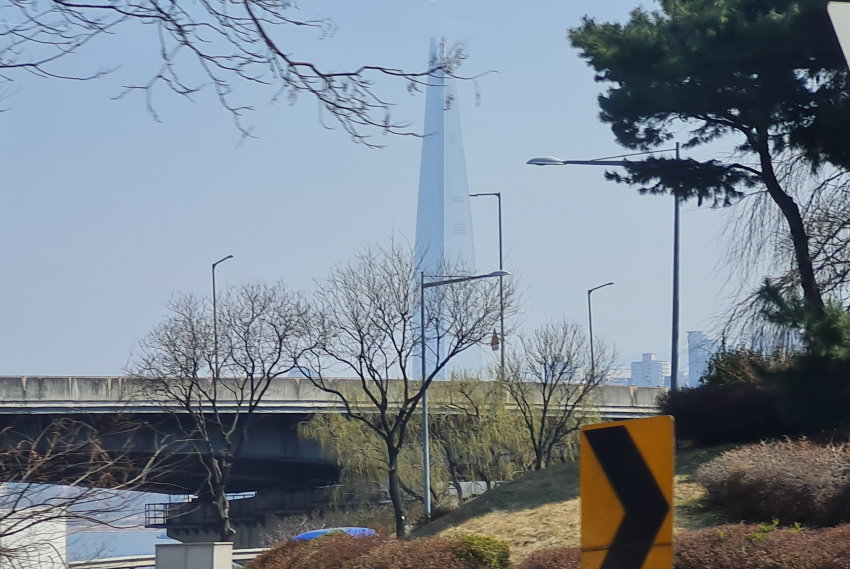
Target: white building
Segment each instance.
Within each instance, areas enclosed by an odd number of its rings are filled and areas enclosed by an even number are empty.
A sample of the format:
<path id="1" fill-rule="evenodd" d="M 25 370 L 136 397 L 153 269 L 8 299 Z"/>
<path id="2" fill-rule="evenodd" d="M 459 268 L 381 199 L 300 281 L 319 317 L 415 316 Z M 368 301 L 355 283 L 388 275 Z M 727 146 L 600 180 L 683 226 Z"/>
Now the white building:
<path id="1" fill-rule="evenodd" d="M 719 344 L 717 340 L 710 338 L 702 331 L 688 331 L 688 383 L 682 386 L 696 387 L 707 370 L 709 361 L 712 355 L 717 351 Z"/>
<path id="2" fill-rule="evenodd" d="M 665 361 L 657 360 L 655 353 L 643 353 L 641 361 L 631 363 L 631 385 L 643 387 L 658 387 L 665 386 L 671 373 L 670 363 Z"/>

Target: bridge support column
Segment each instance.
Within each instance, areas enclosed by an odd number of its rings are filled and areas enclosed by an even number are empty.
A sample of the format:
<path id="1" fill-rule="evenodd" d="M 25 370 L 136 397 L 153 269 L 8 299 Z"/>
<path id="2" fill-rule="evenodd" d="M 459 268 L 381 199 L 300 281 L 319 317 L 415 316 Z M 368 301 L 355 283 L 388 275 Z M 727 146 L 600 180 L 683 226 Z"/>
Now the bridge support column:
<path id="1" fill-rule="evenodd" d="M 232 569 L 233 547 L 233 542 L 206 542 L 202 543 L 162 544 L 156 545 L 156 569 Z"/>

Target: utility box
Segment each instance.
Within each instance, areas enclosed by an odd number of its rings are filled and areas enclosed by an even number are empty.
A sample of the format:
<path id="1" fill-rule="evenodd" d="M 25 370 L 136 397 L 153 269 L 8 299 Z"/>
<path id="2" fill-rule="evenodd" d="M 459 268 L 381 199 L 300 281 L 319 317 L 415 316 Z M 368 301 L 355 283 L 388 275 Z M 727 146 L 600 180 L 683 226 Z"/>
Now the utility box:
<path id="1" fill-rule="evenodd" d="M 233 547 L 233 542 L 207 542 L 203 543 L 160 544 L 156 546 L 156 569 L 232 569 Z"/>

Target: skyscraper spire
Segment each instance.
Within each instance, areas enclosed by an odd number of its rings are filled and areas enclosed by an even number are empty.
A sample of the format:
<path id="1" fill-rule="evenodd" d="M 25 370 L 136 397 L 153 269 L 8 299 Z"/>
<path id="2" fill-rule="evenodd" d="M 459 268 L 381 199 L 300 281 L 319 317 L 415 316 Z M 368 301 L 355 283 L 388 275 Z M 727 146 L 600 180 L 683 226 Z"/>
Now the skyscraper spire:
<path id="1" fill-rule="evenodd" d="M 473 231 L 465 162 L 461 132 L 458 103 L 454 81 L 441 70 L 429 82 L 426 92 L 426 104 L 420 170 L 415 249 L 419 270 L 428 275 L 441 275 L 449 266 L 454 274 L 475 272 Z M 480 350 L 469 349 L 450 363 L 449 370 L 479 371 L 481 366 Z M 430 52 L 430 66 L 434 67 L 446 62 L 446 40 L 437 42 L 432 38 Z M 439 346 L 434 341 L 426 347 L 426 369 L 432 369 Z"/>

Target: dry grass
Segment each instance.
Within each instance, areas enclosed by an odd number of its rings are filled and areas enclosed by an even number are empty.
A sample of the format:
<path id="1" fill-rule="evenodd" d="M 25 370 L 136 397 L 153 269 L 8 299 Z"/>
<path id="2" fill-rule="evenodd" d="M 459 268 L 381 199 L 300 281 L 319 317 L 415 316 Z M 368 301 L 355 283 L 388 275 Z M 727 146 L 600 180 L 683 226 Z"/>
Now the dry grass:
<path id="1" fill-rule="evenodd" d="M 466 534 L 488 535 L 509 544 L 513 562 L 521 561 L 534 552 L 545 549 L 578 545 L 580 538 L 580 500 L 578 496 L 578 478 L 577 463 L 557 465 L 499 486 L 478 498 L 414 531 L 416 536 Z M 677 457 L 677 473 L 674 492 L 676 531 L 698 529 L 726 523 L 725 519 L 706 505 L 705 491 L 691 479 L 699 465 L 710 460 L 729 447 L 681 451 Z"/>

